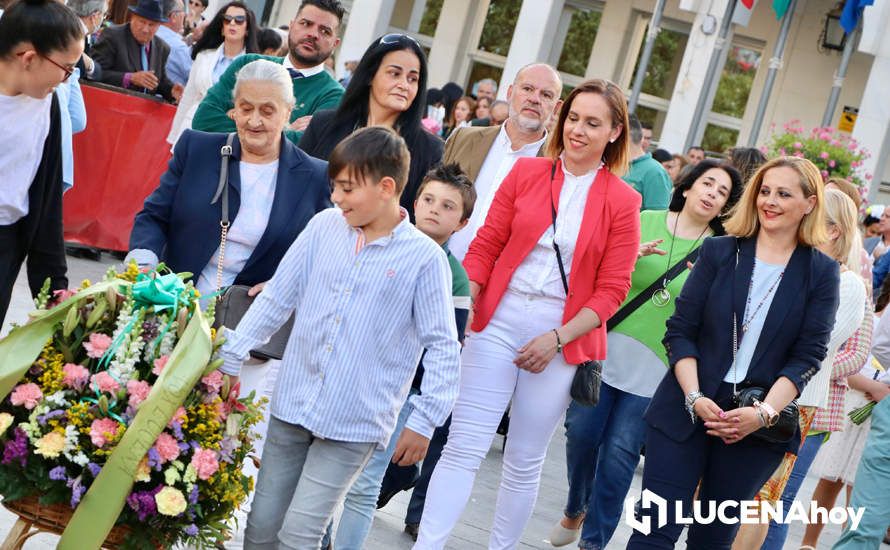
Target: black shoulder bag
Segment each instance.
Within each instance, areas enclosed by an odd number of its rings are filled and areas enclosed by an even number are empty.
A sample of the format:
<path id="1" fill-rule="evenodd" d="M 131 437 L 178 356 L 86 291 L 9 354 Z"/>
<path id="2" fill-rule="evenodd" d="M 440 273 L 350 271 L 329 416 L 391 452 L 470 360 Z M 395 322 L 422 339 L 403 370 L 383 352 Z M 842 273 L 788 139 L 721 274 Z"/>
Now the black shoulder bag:
<path id="1" fill-rule="evenodd" d="M 570 396 L 576 401 L 585 406 L 596 406 L 599 400 L 600 388 L 602 376 L 602 367 L 601 362 L 588 360 L 578 365 L 571 385 Z M 550 175 L 550 202 L 552 219 L 553 237 L 552 245 L 556 254 L 559 269 L 564 289 L 568 297 L 568 282 L 559 247 L 556 241 L 556 211 L 553 198 L 552 185 L 557 163 L 553 162 Z"/>
<path id="2" fill-rule="evenodd" d="M 226 143 L 221 149 L 221 163 L 219 184 L 211 204 L 215 204 L 221 197 L 222 209 L 220 225 L 221 229 L 221 235 L 217 268 L 217 292 L 221 291 L 222 283 L 223 263 L 228 231 L 230 224 L 228 206 L 228 162 L 232 152 L 232 144 L 236 133 L 229 133 Z M 252 304 L 255 298 L 248 296 L 248 292 L 251 287 L 246 285 L 232 285 L 226 289 L 219 299 L 215 309 L 214 328 L 225 326 L 234 329 Z M 282 359 L 294 321 L 292 316 L 271 338 L 268 343 L 256 349 L 250 351 L 250 355 L 259 359 Z"/>

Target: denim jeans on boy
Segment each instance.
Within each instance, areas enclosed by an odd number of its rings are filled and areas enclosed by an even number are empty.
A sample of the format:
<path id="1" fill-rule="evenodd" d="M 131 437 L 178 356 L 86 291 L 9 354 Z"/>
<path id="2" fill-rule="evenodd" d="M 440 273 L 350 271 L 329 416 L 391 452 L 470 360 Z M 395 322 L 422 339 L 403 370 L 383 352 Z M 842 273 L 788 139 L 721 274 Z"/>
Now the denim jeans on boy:
<path id="1" fill-rule="evenodd" d="M 407 400 L 400 411 L 395 429 L 387 447 L 375 450 L 359 476 L 347 493 L 342 514 L 336 531 L 335 546 L 337 550 L 361 550 L 364 546 L 365 540 L 371 528 L 382 481 L 388 465 L 393 456 L 398 439 L 413 409 Z M 324 549 L 330 540 L 333 523 L 329 523 L 322 545 Z M 415 395 L 420 393 L 413 388 L 409 395 Z"/>
<path id="2" fill-rule="evenodd" d="M 584 406 L 572 401 L 566 415 L 566 449 L 569 489 L 565 515 L 572 518 L 586 513 L 579 544 L 581 549 L 605 549 L 620 520 L 624 501 L 630 487 L 645 439 L 646 425 L 642 416 L 651 399 L 624 392 L 602 382 L 599 403 L 594 407 Z"/>
<path id="3" fill-rule="evenodd" d="M 781 498 L 783 510 L 787 513 L 795 499 L 805 478 L 807 473 L 815 459 L 824 440 L 825 434 L 808 435 L 799 450 L 796 460 Z M 771 520 L 766 538 L 760 550 L 782 550 L 788 534 L 788 523 L 779 524 Z"/>
<path id="4" fill-rule="evenodd" d="M 854 531 L 848 523 L 839 540 L 835 544 L 832 550 L 871 550 L 879 548 L 890 521 L 890 398 L 885 398 L 875 406 L 872 415 L 871 426 L 863 453 L 858 467 L 851 497 L 850 506 L 854 509 L 865 508 L 859 527 Z"/>
<path id="5" fill-rule="evenodd" d="M 326 528 L 339 502 L 358 476 L 374 450 L 376 444 L 343 442 L 317 438 L 303 427 L 284 422 L 272 416 L 270 420 L 256 489 L 246 527 L 244 549 L 249 550 L 298 549 L 319 549 Z"/>

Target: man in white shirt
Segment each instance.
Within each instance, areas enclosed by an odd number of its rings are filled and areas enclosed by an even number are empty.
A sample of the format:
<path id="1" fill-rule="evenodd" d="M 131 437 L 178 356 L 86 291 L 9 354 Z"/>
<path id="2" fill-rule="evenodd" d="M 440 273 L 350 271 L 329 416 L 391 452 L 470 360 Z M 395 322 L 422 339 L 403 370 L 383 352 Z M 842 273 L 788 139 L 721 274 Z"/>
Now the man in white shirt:
<path id="1" fill-rule="evenodd" d="M 452 236 L 449 242 L 449 248 L 455 257 L 462 261 L 472 240 L 484 222 L 496 191 L 518 158 L 538 156 L 547 137 L 546 127 L 551 118 L 556 116 L 562 103 L 560 99 L 562 83 L 558 73 L 553 67 L 545 64 L 531 64 L 521 69 L 508 89 L 509 116 L 502 125 L 490 127 L 464 127 L 454 131 L 445 146 L 444 163 L 458 162 L 475 186 L 477 194 L 477 203 L 466 227 Z"/>

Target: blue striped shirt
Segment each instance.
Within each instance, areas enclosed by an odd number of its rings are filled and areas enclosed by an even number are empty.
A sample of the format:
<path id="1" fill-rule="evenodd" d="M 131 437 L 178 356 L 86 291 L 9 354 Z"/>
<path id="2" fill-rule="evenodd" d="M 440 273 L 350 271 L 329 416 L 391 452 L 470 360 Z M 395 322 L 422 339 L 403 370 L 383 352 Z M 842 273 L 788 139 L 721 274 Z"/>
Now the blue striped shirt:
<path id="1" fill-rule="evenodd" d="M 275 274 L 234 331 L 228 331 L 220 355 L 225 360 L 221 371 L 236 376 L 249 351 L 267 341 L 296 309 L 296 319 L 283 359 L 272 401 L 271 414 L 282 421 L 302 426 L 317 436 L 338 441 L 388 443 L 399 412 L 406 399 L 422 349 L 426 349 L 422 394 L 410 397 L 414 410 L 406 424 L 409 429 L 430 438 L 435 427 L 445 422 L 458 393 L 460 352 L 451 297 L 451 279 L 447 258 L 442 248 L 403 218 L 392 234 L 364 245 L 363 233 L 348 225 L 338 208 L 321 211 L 311 220 L 287 252 Z"/>

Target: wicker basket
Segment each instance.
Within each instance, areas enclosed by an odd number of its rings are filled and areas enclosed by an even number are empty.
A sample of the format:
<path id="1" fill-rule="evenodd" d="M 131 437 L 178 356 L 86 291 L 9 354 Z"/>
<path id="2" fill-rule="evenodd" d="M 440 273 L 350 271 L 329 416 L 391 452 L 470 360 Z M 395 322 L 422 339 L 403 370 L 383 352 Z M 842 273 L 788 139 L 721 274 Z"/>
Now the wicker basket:
<path id="1" fill-rule="evenodd" d="M 21 548 L 25 541 L 32 536 L 40 532 L 46 532 L 61 535 L 73 515 L 73 511 L 70 507 L 63 503 L 45 506 L 40 504 L 38 496 L 30 496 L 14 501 L 3 500 L 1 505 L 19 516 L 19 521 L 24 523 L 19 530 L 14 529 L 3 545 L 3 548 Z M 129 531 L 128 527 L 115 526 L 108 535 L 103 545 L 105 549 L 117 549 L 122 543 Z M 14 536 L 16 540 L 9 540 Z"/>

